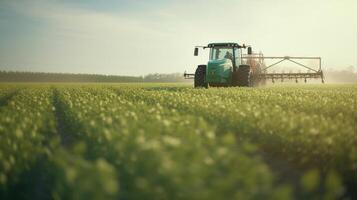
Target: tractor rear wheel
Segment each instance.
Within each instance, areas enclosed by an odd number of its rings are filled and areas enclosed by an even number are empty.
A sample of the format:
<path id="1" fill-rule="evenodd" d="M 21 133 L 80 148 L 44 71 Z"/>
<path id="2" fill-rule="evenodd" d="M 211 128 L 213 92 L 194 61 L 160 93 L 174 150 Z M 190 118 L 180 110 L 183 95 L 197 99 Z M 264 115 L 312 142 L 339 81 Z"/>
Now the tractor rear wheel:
<path id="1" fill-rule="evenodd" d="M 240 65 L 237 72 L 237 85 L 241 87 L 247 87 L 251 86 L 251 73 L 250 66 L 248 65 Z"/>
<path id="2" fill-rule="evenodd" d="M 207 88 L 208 86 L 207 82 L 206 84 L 205 81 L 206 69 L 206 65 L 199 65 L 196 70 L 195 75 L 194 81 L 194 85 L 195 89 L 197 87 L 203 87 Z"/>

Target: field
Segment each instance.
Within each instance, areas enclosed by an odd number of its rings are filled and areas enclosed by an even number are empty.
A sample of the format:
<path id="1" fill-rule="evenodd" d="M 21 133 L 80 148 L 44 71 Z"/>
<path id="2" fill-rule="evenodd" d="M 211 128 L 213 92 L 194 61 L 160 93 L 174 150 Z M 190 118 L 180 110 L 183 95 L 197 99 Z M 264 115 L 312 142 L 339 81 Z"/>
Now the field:
<path id="1" fill-rule="evenodd" d="M 33 84 L 1 84 L 0 92 L 0 199 L 318 199 L 357 198 L 357 85 L 299 85 L 271 86 L 259 88 L 225 88 L 193 89 L 191 85 L 179 84 Z"/>

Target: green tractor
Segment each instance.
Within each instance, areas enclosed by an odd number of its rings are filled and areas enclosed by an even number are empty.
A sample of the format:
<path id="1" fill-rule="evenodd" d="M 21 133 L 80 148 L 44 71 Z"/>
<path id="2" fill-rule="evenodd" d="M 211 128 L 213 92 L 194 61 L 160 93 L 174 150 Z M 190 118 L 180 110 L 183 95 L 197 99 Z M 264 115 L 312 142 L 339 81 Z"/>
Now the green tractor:
<path id="1" fill-rule="evenodd" d="M 306 84 L 307 79 L 314 79 L 321 78 L 323 84 L 324 82 L 324 78 L 321 66 L 321 57 L 292 57 L 288 56 L 280 57 L 264 57 L 262 53 L 253 53 L 251 46 L 240 45 L 237 43 L 211 43 L 206 46 L 196 46 L 194 50 L 194 55 L 198 57 L 199 48 L 210 49 L 208 65 L 198 65 L 195 74 L 184 73 L 184 77 L 187 79 L 194 79 L 194 87 L 227 87 L 232 86 L 247 87 L 251 87 L 265 84 L 267 80 L 271 80 L 273 84 L 277 80 L 281 80 L 282 83 L 285 80 L 298 82 L 298 79 L 303 79 Z M 293 64 L 306 69 L 310 71 L 303 73 L 300 72 L 296 73 L 288 72 L 290 73 L 268 73 L 267 70 L 285 61 L 288 61 Z M 318 64 L 318 69 L 314 69 L 296 60 L 316 60 Z M 269 65 L 265 65 L 265 59 L 278 60 Z M 247 53 L 243 54 L 242 49 L 247 49 Z"/>
<path id="2" fill-rule="evenodd" d="M 236 43 L 211 43 L 206 46 L 199 46 L 195 47 L 194 54 L 195 56 L 199 56 L 198 55 L 199 48 L 207 49 L 208 48 L 210 49 L 209 58 L 207 65 L 198 65 L 195 74 L 184 74 L 185 78 L 194 78 L 194 87 L 226 87 L 231 86 L 250 87 L 255 85 L 259 82 L 256 78 L 256 75 L 260 73 L 261 67 L 263 63 L 256 60 L 247 60 L 247 57 L 243 57 L 242 49 L 247 48 L 247 56 L 252 55 L 252 48 L 244 45 L 240 45 Z"/>

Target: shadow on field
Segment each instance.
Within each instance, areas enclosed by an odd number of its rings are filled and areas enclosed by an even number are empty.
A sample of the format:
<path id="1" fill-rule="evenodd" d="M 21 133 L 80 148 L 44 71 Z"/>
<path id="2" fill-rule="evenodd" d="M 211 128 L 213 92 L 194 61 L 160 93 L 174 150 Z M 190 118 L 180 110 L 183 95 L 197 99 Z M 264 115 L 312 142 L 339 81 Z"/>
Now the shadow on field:
<path id="1" fill-rule="evenodd" d="M 57 89 L 53 88 L 53 105 L 55 108 L 55 113 L 57 133 L 58 133 L 60 137 L 61 143 L 64 147 L 68 147 L 69 146 L 73 143 L 75 138 L 72 137 L 76 134 L 72 133 L 76 130 L 73 130 L 73 125 L 69 127 L 70 121 L 69 123 L 67 118 L 66 120 L 65 113 L 65 109 L 63 104 L 60 100 L 59 96 L 59 92 Z"/>

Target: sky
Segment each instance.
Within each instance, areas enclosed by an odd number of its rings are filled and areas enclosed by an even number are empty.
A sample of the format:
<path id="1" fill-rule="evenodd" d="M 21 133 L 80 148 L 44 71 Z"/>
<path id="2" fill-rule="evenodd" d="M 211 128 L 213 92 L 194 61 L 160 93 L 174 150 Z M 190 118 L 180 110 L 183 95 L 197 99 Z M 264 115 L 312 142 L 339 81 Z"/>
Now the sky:
<path id="1" fill-rule="evenodd" d="M 188 71 L 193 72 L 198 64 L 206 64 L 208 57 L 207 52 L 200 52 L 200 56 L 194 58 L 193 51 L 195 45 L 206 45 L 211 42 L 234 42 L 251 45 L 256 52 L 262 52 L 267 56 L 321 56 L 323 60 L 323 67 L 340 69 L 352 66 L 357 67 L 357 0 L 206 0 L 108 0 L 104 1 L 90 0 L 0 0 L 0 70 L 45 72 L 105 74 L 112 75 L 143 75 L 151 73 L 171 73 Z"/>

